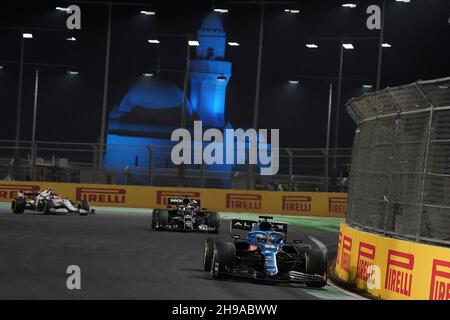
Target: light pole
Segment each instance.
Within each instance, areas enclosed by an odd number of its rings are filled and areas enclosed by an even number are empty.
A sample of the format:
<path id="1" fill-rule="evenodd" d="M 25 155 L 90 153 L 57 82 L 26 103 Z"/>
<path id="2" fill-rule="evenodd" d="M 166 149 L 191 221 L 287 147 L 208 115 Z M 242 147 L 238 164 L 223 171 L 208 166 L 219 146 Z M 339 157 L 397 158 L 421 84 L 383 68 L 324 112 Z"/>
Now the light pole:
<path id="1" fill-rule="evenodd" d="M 23 73 L 24 66 L 25 46 L 25 39 L 33 39 L 34 37 L 32 31 L 62 32 L 66 33 L 68 31 L 63 29 L 41 28 L 28 28 L 18 27 L 0 26 L 0 29 L 6 29 L 15 30 L 19 31 L 20 35 L 20 44 L 19 67 L 18 92 L 17 101 L 16 123 L 15 134 L 15 158 L 19 156 L 18 151 L 19 153 L 18 147 L 20 139 L 21 120 L 22 102 Z M 26 30 L 29 32 L 24 32 Z"/>
<path id="2" fill-rule="evenodd" d="M 260 16 L 259 31 L 258 48 L 257 65 L 257 69 L 255 87 L 255 92 L 254 107 L 252 127 L 256 130 L 258 127 L 259 107 L 260 99 L 261 74 L 262 62 L 263 49 L 264 31 L 264 22 L 265 4 L 272 4 L 290 6 L 298 6 L 298 2 L 294 1 L 266 1 L 262 0 L 260 1 L 248 1 L 244 2 L 234 1 L 226 1 L 225 4 L 228 5 L 241 5 L 256 4 L 260 5 Z M 247 182 L 247 189 L 251 189 L 254 179 L 254 165 L 250 163 L 248 167 Z M 298 14 L 300 10 L 296 9 L 284 9 L 284 12 L 290 14 Z"/>
<path id="3" fill-rule="evenodd" d="M 160 39 L 165 37 L 172 38 L 176 37 L 185 39 L 186 43 L 185 68 L 183 71 L 179 70 L 169 69 L 161 69 L 159 63 L 159 56 L 158 59 L 158 63 L 156 72 L 159 73 L 160 71 L 177 72 L 184 72 L 183 85 L 183 97 L 182 101 L 180 122 L 181 128 L 186 128 L 186 107 L 187 103 L 189 80 L 190 62 L 191 54 L 190 56 L 191 47 L 199 46 L 199 43 L 192 34 L 152 34 L 151 39 L 147 40 L 150 44 L 159 45 L 161 43 Z"/>
<path id="4" fill-rule="evenodd" d="M 33 64 L 35 67 L 35 83 L 34 92 L 33 115 L 32 128 L 31 149 L 32 165 L 31 176 L 33 181 L 36 181 L 36 158 L 37 154 L 36 141 L 37 115 L 38 105 L 39 81 L 39 67 L 52 67 L 63 68 L 71 70 L 75 70 L 73 66 L 60 65 L 54 64 Z M 70 75 L 77 75 L 79 72 L 70 71 L 66 71 Z"/>
<path id="5" fill-rule="evenodd" d="M 325 167 L 324 174 L 326 180 L 325 183 L 325 192 L 329 192 L 329 154 L 330 134 L 331 117 L 332 109 L 332 103 L 333 87 L 332 83 L 330 83 L 329 92 L 328 115 L 327 113 L 327 124 L 326 145 L 326 159 L 324 167 Z"/>
<path id="6" fill-rule="evenodd" d="M 152 16 L 155 15 L 155 12 L 150 10 L 144 10 L 142 9 L 147 9 L 151 6 L 147 3 L 119 2 L 113 1 L 94 1 L 72 0 L 66 0 L 65 2 L 69 3 L 95 5 L 106 5 L 108 9 L 107 32 L 106 38 L 105 59 L 104 84 L 103 87 L 102 110 L 102 114 L 100 134 L 99 141 L 100 139 L 99 153 L 98 160 L 100 168 L 103 163 L 103 157 L 105 141 L 106 121 L 109 79 L 110 57 L 111 40 L 112 16 L 112 5 L 121 6 L 141 7 L 140 14 L 148 16 Z"/>
<path id="7" fill-rule="evenodd" d="M 34 35 L 29 31 L 39 31 L 58 32 L 62 32 L 66 33 L 67 30 L 47 28 L 26 28 L 26 30 L 30 32 L 24 32 L 25 28 L 19 27 L 5 27 L 1 26 L 0 29 L 5 29 L 18 30 L 20 35 L 20 51 L 19 62 L 9 62 L 7 63 L 19 64 L 19 75 L 18 86 L 17 107 L 16 119 L 15 138 L 15 145 L 13 158 L 14 160 L 14 164 L 12 172 L 14 178 L 17 174 L 17 172 L 20 168 L 20 156 L 19 147 L 21 127 L 22 96 L 23 82 L 23 74 L 25 62 L 24 63 L 25 49 L 25 39 L 33 39 Z"/>
<path id="8" fill-rule="evenodd" d="M 102 116 L 100 138 L 100 144 L 98 161 L 101 168 L 103 163 L 103 158 L 105 139 L 106 122 L 107 102 L 108 92 L 109 76 L 110 54 L 111 32 L 111 21 L 112 7 L 111 3 L 108 3 L 108 14 L 107 31 L 106 46 L 105 59 L 104 82 L 103 90 L 102 109 Z"/>
<path id="9" fill-rule="evenodd" d="M 17 109 L 16 122 L 15 143 L 15 153 L 18 153 L 18 148 L 20 137 L 20 124 L 21 120 L 22 98 L 23 75 L 24 49 L 25 44 L 24 41 L 24 35 L 25 34 L 21 33 L 21 45 L 20 54 L 19 79 L 18 88 Z"/>
<path id="10" fill-rule="evenodd" d="M 289 84 L 295 85 L 299 85 L 301 83 L 296 79 L 321 80 L 325 80 L 329 81 L 329 97 L 328 102 L 327 125 L 326 135 L 325 150 L 325 156 L 324 169 L 324 176 L 326 180 L 325 191 L 328 192 L 328 188 L 329 186 L 328 182 L 329 174 L 329 167 L 330 145 L 331 126 L 332 110 L 333 84 L 333 81 L 339 81 L 337 82 L 348 81 L 354 81 L 358 82 L 365 83 L 370 80 L 365 79 L 353 78 L 335 77 L 315 76 L 299 75 L 295 75 L 292 80 L 289 80 Z M 309 47 L 314 48 L 318 48 L 318 46 L 314 44 L 308 44 Z"/>
<path id="11" fill-rule="evenodd" d="M 337 165 L 337 152 L 339 137 L 338 138 L 339 132 L 340 109 L 341 96 L 342 92 L 342 80 L 343 68 L 344 50 L 344 46 L 341 40 L 340 42 L 340 60 L 339 64 L 338 85 L 338 89 L 336 103 L 336 109 L 335 120 L 334 129 L 335 127 L 334 134 L 334 141 L 333 145 L 335 152 L 333 159 L 333 167 L 334 171 L 336 171 Z"/>
<path id="12" fill-rule="evenodd" d="M 306 46 L 309 49 L 317 50 L 320 46 L 313 42 L 315 41 L 334 41 L 339 43 L 340 54 L 339 55 L 338 86 L 336 105 L 334 127 L 333 148 L 335 151 L 338 147 L 339 139 L 339 132 L 340 110 L 342 90 L 343 70 L 344 54 L 344 50 L 354 50 L 355 47 L 351 41 L 354 40 L 379 40 L 379 37 L 317 37 L 315 38 L 310 38 L 311 42 L 307 43 Z M 336 170 L 337 166 L 336 157 L 333 157 L 333 169 Z"/>
<path id="13" fill-rule="evenodd" d="M 148 40 L 149 43 L 158 45 L 161 43 L 159 39 L 165 37 L 180 37 L 186 40 L 186 60 L 184 72 L 183 85 L 183 96 L 181 108 L 180 125 L 182 129 L 187 127 L 186 107 L 187 103 L 189 81 L 190 61 L 190 53 L 191 47 L 199 46 L 199 43 L 192 34 L 152 34 L 151 37 L 152 39 Z M 179 167 L 178 176 L 179 186 L 182 187 L 184 183 L 185 167 L 183 163 Z M 160 67 L 158 61 L 157 72 L 162 70 Z M 168 70 L 174 72 L 181 72 L 178 70 Z"/>
<path id="14" fill-rule="evenodd" d="M 39 74 L 41 68 L 50 68 L 54 67 L 59 68 L 63 68 L 69 70 L 73 70 L 77 69 L 73 66 L 68 65 L 50 64 L 41 63 L 43 64 L 28 63 L 23 61 L 16 62 L 14 61 L 0 61 L 0 63 L 11 64 L 17 64 L 22 65 L 22 69 L 26 65 L 30 65 L 35 67 L 35 77 L 34 90 L 33 111 L 32 122 L 31 145 L 31 157 L 32 163 L 31 176 L 34 181 L 35 179 L 36 153 L 37 153 L 36 144 L 37 115 L 38 104 L 39 84 Z M 78 72 L 72 71 L 68 71 L 68 74 L 73 75 L 79 74 Z M 17 153 L 18 149 L 17 145 L 16 152 L 16 156 L 20 156 Z M 16 160 L 19 161 L 20 157 Z M 16 145 L 18 142 L 16 139 Z"/>
<path id="15" fill-rule="evenodd" d="M 32 146 L 32 172 L 31 176 L 33 181 L 36 181 L 36 149 L 35 136 L 36 138 L 36 130 L 37 108 L 38 91 L 39 79 L 39 70 L 40 69 L 36 68 L 35 73 L 35 80 L 34 99 L 33 112 L 32 133 L 32 138 L 31 142 Z"/>
<path id="16" fill-rule="evenodd" d="M 264 21 L 265 3 L 261 1 L 260 6 L 260 20 L 259 33 L 257 66 L 255 94 L 254 105 L 254 109 L 253 128 L 256 130 L 258 127 L 259 103 L 260 94 L 261 72 L 262 61 L 263 43 L 264 25 Z"/>

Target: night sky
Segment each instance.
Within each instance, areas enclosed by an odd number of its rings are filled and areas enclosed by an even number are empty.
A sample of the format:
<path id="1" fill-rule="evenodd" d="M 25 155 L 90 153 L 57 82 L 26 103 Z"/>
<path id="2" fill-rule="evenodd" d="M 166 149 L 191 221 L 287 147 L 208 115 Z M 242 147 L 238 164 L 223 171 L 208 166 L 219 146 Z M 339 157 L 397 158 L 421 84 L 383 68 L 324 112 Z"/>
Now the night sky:
<path id="1" fill-rule="evenodd" d="M 16 118 L 18 83 L 18 63 L 20 51 L 20 30 L 6 27 L 41 28 L 62 29 L 62 31 L 31 31 L 35 39 L 25 40 L 25 62 L 73 65 L 81 73 L 76 76 L 67 75 L 64 68 L 41 68 L 37 140 L 50 141 L 98 142 L 100 132 L 106 36 L 107 6 L 95 4 L 80 4 L 82 11 L 82 30 L 74 32 L 65 31 L 66 13 L 56 11 L 55 6 L 67 6 L 68 2 L 48 1 L 25 2 L 16 6 L 2 2 L 0 6 L 0 69 L 0 140 L 14 139 Z M 356 1 L 359 5 L 354 9 L 343 8 L 340 1 L 311 1 L 299 1 L 300 14 L 285 14 L 283 4 L 271 4 L 266 6 L 259 126 L 267 129 L 280 128 L 281 147 L 321 147 L 325 146 L 329 80 L 300 79 L 299 86 L 287 82 L 295 76 L 337 77 L 339 62 L 339 45 L 337 41 L 308 40 L 313 37 L 379 37 L 379 31 L 368 31 L 365 22 L 368 16 L 365 11 L 369 4 L 380 4 L 380 1 Z M 157 16 L 144 16 L 139 13 L 142 8 L 119 5 L 113 7 L 111 56 L 108 103 L 108 111 L 119 103 L 121 98 L 140 78 L 142 73 L 154 70 L 159 56 L 161 68 L 183 70 L 185 61 L 185 41 L 180 38 L 162 39 L 160 46 L 152 46 L 147 43 L 153 33 L 196 33 L 204 17 L 211 9 L 212 1 L 149 1 Z M 411 0 L 410 4 L 387 0 L 385 39 L 393 47 L 385 50 L 382 72 L 382 87 L 404 84 L 420 79 L 429 79 L 450 76 L 450 0 Z M 233 74 L 228 87 L 226 117 L 235 127 L 252 127 L 255 89 L 259 19 L 259 6 L 252 4 L 236 5 L 229 5 L 230 13 L 222 15 L 225 32 L 239 43 L 240 47 L 227 47 L 227 59 L 233 63 Z M 378 50 L 378 40 L 351 41 L 357 49 L 345 52 L 343 77 L 367 79 L 363 81 L 343 81 L 339 146 L 351 147 L 355 125 L 344 109 L 344 104 L 348 99 L 365 93 L 362 84 L 371 84 L 375 87 Z M 30 140 L 34 89 L 34 67 L 27 64 L 24 72 L 23 95 L 23 108 L 21 120 L 21 140 Z M 181 73 L 162 73 L 160 77 L 175 82 L 181 89 L 183 77 Z M 308 42 L 319 43 L 319 50 L 310 50 L 304 46 Z M 64 40 L 68 36 L 75 36 L 78 41 L 72 42 Z"/>

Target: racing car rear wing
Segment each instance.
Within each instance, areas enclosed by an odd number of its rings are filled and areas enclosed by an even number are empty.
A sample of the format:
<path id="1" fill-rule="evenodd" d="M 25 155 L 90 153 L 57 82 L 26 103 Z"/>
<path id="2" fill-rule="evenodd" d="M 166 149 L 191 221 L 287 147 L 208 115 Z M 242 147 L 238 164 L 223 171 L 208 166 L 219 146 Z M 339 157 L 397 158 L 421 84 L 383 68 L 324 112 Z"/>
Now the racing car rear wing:
<path id="1" fill-rule="evenodd" d="M 183 205 L 185 200 L 189 198 L 169 198 L 167 201 L 167 206 L 172 206 Z M 198 207 L 202 206 L 200 200 L 196 199 L 194 200 L 198 202 Z M 190 198 L 189 200 L 191 200 Z M 195 199 L 191 199 L 193 200 Z"/>
<path id="2" fill-rule="evenodd" d="M 257 222 L 258 221 L 250 220 L 236 219 L 232 219 L 231 221 L 230 228 L 230 232 L 231 234 L 233 229 L 251 231 L 253 227 Z M 279 222 L 270 222 L 273 227 L 274 227 L 274 231 L 283 233 L 283 234 L 287 235 L 288 230 L 288 226 L 287 223 Z"/>
<path id="3" fill-rule="evenodd" d="M 251 231 L 253 227 L 254 224 L 258 222 L 251 220 L 233 219 L 231 220 L 230 231 L 234 229 Z"/>
<path id="4" fill-rule="evenodd" d="M 40 193 L 40 191 L 31 191 L 27 190 L 25 191 L 20 191 L 19 194 L 19 198 L 20 196 L 27 197 L 35 197 L 39 195 Z"/>

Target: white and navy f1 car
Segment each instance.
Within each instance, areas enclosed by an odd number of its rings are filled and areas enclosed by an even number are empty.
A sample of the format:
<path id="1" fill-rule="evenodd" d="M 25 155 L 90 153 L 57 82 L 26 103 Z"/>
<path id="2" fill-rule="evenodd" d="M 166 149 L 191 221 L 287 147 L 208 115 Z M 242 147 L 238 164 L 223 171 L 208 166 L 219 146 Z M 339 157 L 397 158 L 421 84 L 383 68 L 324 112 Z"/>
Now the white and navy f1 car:
<path id="1" fill-rule="evenodd" d="M 14 214 L 22 214 L 25 210 L 29 210 L 39 212 L 46 214 L 69 213 L 76 213 L 80 215 L 87 215 L 90 213 L 94 213 L 94 210 L 90 208 L 87 201 L 83 200 L 76 204 L 71 202 L 70 200 L 62 197 L 56 193 L 50 188 L 43 191 L 33 192 L 24 191 L 26 192 L 19 192 L 18 196 L 11 202 L 11 209 Z"/>
<path id="2" fill-rule="evenodd" d="M 220 226 L 220 215 L 216 212 L 210 212 L 205 208 L 201 208 L 199 200 L 184 198 L 169 198 L 167 204 L 167 209 L 163 210 L 159 209 L 154 209 L 152 215 L 152 229 L 155 230 L 198 231 L 202 231 L 212 233 L 218 233 Z"/>
<path id="3" fill-rule="evenodd" d="M 312 287 L 324 287 L 327 282 L 327 248 L 314 248 L 298 240 L 291 243 L 287 242 L 287 224 L 269 221 L 273 217 L 261 216 L 259 221 L 232 219 L 230 228 L 231 238 L 224 239 L 214 238 L 209 238 L 205 241 L 204 256 L 204 271 L 210 271 L 214 279 L 232 277 L 238 277 L 260 281 L 288 282 L 305 284 Z M 243 240 L 238 234 L 233 234 L 235 229 L 249 231 Z"/>

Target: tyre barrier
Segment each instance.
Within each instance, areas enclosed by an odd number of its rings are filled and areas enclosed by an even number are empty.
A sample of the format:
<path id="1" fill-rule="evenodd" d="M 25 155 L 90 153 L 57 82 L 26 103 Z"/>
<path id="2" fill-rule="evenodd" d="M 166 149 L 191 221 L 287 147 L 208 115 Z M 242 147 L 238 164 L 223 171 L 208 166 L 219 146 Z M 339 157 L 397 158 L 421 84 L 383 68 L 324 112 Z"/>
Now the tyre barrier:
<path id="1" fill-rule="evenodd" d="M 338 244 L 338 250 L 334 272 L 339 279 L 367 292 L 372 295 L 384 299 L 435 300 L 450 300 L 450 248 L 429 245 L 390 238 L 358 230 L 341 223 Z"/>

